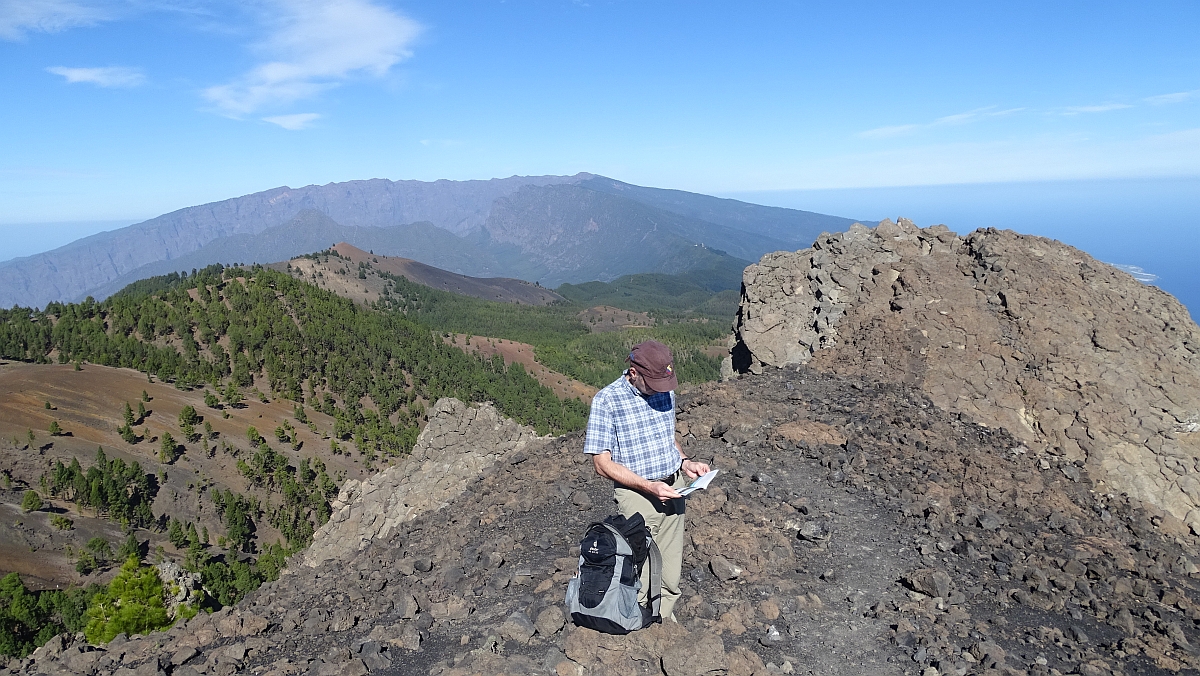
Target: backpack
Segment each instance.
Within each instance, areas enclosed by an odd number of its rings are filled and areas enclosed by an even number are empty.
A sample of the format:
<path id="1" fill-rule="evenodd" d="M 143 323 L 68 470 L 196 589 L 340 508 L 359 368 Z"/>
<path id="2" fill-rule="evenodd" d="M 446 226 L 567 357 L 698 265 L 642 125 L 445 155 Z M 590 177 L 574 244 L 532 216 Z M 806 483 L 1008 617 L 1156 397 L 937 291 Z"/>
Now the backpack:
<path id="1" fill-rule="evenodd" d="M 660 604 L 662 559 L 642 516 L 636 513 L 630 520 L 618 515 L 590 525 L 581 541 L 578 571 L 568 584 L 566 603 L 572 621 L 577 625 L 606 633 L 623 635 L 661 621 L 659 612 Z M 643 565 L 648 559 L 650 567 L 649 607 L 639 606 L 637 599 L 641 586 L 640 578 Z"/>

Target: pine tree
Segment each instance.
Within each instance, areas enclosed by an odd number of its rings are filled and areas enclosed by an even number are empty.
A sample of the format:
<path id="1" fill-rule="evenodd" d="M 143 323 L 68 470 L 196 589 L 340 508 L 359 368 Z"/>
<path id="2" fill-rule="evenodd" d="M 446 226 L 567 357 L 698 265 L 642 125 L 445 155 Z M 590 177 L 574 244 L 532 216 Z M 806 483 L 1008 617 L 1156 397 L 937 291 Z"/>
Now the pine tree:
<path id="1" fill-rule="evenodd" d="M 89 620 L 85 632 L 87 639 L 94 644 L 107 643 L 120 633 L 131 635 L 144 633 L 170 625 L 170 621 L 164 605 L 164 587 L 156 569 L 150 566 L 142 567 L 136 557 L 131 556 L 126 561 L 121 570 L 105 590 L 94 598 L 87 612 Z"/>
<path id="2" fill-rule="evenodd" d="M 178 447 L 177 443 L 173 437 L 169 432 L 164 432 L 161 440 L 160 457 L 160 461 L 169 464 L 174 462 L 178 457 Z"/>
<path id="3" fill-rule="evenodd" d="M 169 520 L 168 531 L 168 540 L 177 548 L 182 549 L 187 543 L 187 539 L 181 524 L 178 520 L 173 517 Z"/>
<path id="4" fill-rule="evenodd" d="M 140 558 L 141 546 L 134 533 L 130 533 L 117 551 L 117 555 L 118 559 L 125 560 L 129 559 L 131 556 Z"/>

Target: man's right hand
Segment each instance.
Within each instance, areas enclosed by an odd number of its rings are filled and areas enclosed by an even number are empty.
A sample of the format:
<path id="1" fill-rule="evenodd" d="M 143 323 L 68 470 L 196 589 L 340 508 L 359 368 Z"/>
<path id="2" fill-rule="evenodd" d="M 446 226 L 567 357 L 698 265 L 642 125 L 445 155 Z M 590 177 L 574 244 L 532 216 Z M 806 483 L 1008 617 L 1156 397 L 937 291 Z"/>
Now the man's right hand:
<path id="1" fill-rule="evenodd" d="M 668 500 L 683 497 L 672 486 L 660 481 L 649 482 L 651 490 L 651 494 L 658 498 L 660 501 L 665 502 Z"/>
<path id="2" fill-rule="evenodd" d="M 612 460 L 610 451 L 606 451 L 592 456 L 595 470 L 600 475 L 626 487 L 655 497 L 662 502 L 672 499 L 682 497 L 676 490 L 666 483 L 655 481 L 649 481 L 639 476 L 627 468 Z"/>

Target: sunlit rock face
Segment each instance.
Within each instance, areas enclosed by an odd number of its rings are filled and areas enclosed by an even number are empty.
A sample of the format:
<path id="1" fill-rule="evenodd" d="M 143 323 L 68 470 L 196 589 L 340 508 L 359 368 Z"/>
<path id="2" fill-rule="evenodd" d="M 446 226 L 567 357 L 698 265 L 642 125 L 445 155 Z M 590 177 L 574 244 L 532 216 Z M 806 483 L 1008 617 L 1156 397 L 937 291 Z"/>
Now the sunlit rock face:
<path id="1" fill-rule="evenodd" d="M 844 233 L 822 235 L 809 250 L 771 253 L 745 270 L 742 300 L 736 325 L 738 367 L 751 371 L 802 363 L 841 373 L 917 384 L 939 405 L 983 423 L 1006 428 L 1031 449 L 1082 463 L 1110 489 L 1149 502 L 1200 530 L 1200 423 L 1200 331 L 1181 304 L 1168 294 L 1058 241 L 987 228 L 962 238 L 941 225 L 920 229 L 905 218 L 870 229 L 857 225 Z"/>

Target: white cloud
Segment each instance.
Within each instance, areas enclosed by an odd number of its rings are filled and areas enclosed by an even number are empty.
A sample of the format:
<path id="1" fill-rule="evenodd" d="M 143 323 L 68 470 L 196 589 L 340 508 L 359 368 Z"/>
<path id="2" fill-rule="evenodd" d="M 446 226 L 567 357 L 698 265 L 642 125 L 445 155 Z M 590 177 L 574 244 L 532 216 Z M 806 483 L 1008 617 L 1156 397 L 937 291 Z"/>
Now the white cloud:
<path id="1" fill-rule="evenodd" d="M 74 27 L 91 25 L 110 18 L 109 12 L 91 3 L 68 0 L 0 0 L 0 39 L 11 40 L 20 40 L 28 32 L 37 31 L 51 33 Z"/>
<path id="2" fill-rule="evenodd" d="M 1074 106 L 1063 108 L 1060 114 L 1070 116 L 1088 113 L 1099 113 L 1131 108 L 1134 107 L 1130 104 L 1112 103 L 1105 104 L 1086 106 Z"/>
<path id="3" fill-rule="evenodd" d="M 140 69 L 120 67 L 73 68 L 67 67 L 51 67 L 46 69 L 50 73 L 64 77 L 67 83 L 90 83 L 102 87 L 134 87 L 144 83 L 145 78 Z"/>
<path id="4" fill-rule="evenodd" d="M 1024 108 L 1016 108 L 996 110 L 994 105 L 938 118 L 932 122 L 923 124 L 911 124 L 881 127 L 857 133 L 858 138 L 875 139 L 891 138 L 913 134 L 921 130 L 940 126 L 961 125 L 987 118 L 1011 115 L 1024 110 Z"/>
<path id="5" fill-rule="evenodd" d="M 294 131 L 307 128 L 322 115 L 315 113 L 301 113 L 297 114 L 284 115 L 267 117 L 261 118 L 265 121 L 279 126 L 285 129 Z"/>
<path id="6" fill-rule="evenodd" d="M 269 36 L 255 48 L 268 59 L 232 82 L 207 88 L 202 94 L 225 114 L 238 116 L 312 97 L 350 78 L 360 75 L 382 77 L 397 63 L 411 56 L 411 46 L 421 31 L 418 23 L 388 8 L 367 0 L 273 0 L 275 15 L 269 22 Z"/>
<path id="7" fill-rule="evenodd" d="M 1145 98 L 1144 101 L 1153 105 L 1163 105 L 1183 102 L 1191 99 L 1200 97 L 1200 90 L 1187 91 L 1153 96 Z"/>

